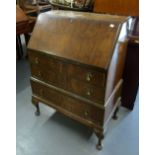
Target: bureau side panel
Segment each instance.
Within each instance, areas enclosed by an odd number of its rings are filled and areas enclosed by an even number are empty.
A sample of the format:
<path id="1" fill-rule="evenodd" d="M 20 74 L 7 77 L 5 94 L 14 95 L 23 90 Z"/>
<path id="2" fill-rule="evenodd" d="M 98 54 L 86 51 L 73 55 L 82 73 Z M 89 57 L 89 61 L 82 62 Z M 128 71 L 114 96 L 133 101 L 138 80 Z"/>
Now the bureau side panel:
<path id="1" fill-rule="evenodd" d="M 104 122 L 108 122 L 106 121 L 110 119 L 108 118 L 111 117 L 116 107 L 115 104 L 120 96 L 121 92 L 122 82 L 123 82 L 122 77 L 122 75 L 124 63 L 126 53 L 127 41 L 123 42 L 121 42 L 117 43 L 112 59 L 109 68 L 107 78 L 106 90 L 105 95 L 105 107 Z"/>

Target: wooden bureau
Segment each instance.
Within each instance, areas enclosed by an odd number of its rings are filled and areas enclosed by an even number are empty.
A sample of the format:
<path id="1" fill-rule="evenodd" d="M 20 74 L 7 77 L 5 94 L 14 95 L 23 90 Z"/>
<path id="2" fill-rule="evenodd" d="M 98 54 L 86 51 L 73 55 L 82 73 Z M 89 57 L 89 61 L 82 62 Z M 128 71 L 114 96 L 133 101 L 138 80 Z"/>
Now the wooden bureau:
<path id="1" fill-rule="evenodd" d="M 36 115 L 40 115 L 39 105 L 39 101 L 54 108 L 65 115 L 86 125 L 93 129 L 98 138 L 97 148 L 101 150 L 101 143 L 107 124 L 113 115 L 115 119 L 121 99 L 120 97 L 122 82 L 123 84 L 122 75 L 123 66 L 127 43 L 126 34 L 126 23 L 129 19 L 126 17 L 105 15 L 67 11 L 51 11 L 46 13 L 40 14 L 38 18 L 28 46 L 29 52 L 29 58 L 31 70 L 32 103 L 37 107 Z"/>

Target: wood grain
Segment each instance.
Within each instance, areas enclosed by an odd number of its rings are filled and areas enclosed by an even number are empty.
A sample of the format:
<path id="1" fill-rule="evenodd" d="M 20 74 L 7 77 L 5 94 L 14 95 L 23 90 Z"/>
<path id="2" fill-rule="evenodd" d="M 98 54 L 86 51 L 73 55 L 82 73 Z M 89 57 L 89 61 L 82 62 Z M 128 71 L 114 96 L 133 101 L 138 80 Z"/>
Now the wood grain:
<path id="1" fill-rule="evenodd" d="M 139 16 L 139 0 L 109 0 L 111 1 L 107 0 L 95 0 L 94 8 L 94 12 L 99 13 L 105 13 L 117 15 L 132 16 Z"/>
<path id="2" fill-rule="evenodd" d="M 119 24 L 123 22 L 128 19 L 125 17 L 114 16 L 98 15 L 100 14 L 83 13 L 67 11 L 53 11 L 41 14 L 38 18 L 37 23 L 34 29 L 33 34 L 31 38 L 29 43 L 28 48 L 45 52 L 50 53 L 50 54 L 64 59 L 76 61 L 77 63 L 81 63 L 93 66 L 96 66 L 100 68 L 106 68 L 111 58 L 112 52 L 116 42 L 117 37 L 116 33 L 117 34 L 120 30 Z M 110 28 L 110 24 L 114 24 L 114 27 Z"/>
<path id="3" fill-rule="evenodd" d="M 124 17 L 104 15 L 66 11 L 53 11 L 41 15 L 40 14 L 28 46 L 29 50 L 29 58 L 31 69 L 32 100 L 36 106 L 36 113 L 39 114 L 38 101 L 43 103 L 80 122 L 92 128 L 98 137 L 97 149 L 101 149 L 101 143 L 105 129 L 113 114 L 116 116 L 121 97 L 120 98 L 122 83 L 122 72 L 124 64 L 123 64 L 125 57 L 127 40 L 126 42 L 126 31 L 124 31 L 124 22 L 126 22 L 128 18 Z"/>

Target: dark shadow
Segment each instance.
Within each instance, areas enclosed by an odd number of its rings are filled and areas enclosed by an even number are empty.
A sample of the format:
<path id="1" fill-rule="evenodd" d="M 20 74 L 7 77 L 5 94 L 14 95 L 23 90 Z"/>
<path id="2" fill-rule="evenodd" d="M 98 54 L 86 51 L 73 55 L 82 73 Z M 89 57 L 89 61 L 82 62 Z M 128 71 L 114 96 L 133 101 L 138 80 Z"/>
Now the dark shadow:
<path id="1" fill-rule="evenodd" d="M 90 128 L 80 123 L 79 122 L 72 119 L 58 112 L 55 112 L 44 125 L 44 128 L 47 124 L 47 126 L 51 123 L 53 123 L 59 125 L 60 127 L 62 126 L 66 128 L 68 128 L 68 130 L 72 130 L 74 132 L 78 133 L 82 138 L 87 140 L 88 139 L 92 136 L 93 132 L 94 131 Z"/>

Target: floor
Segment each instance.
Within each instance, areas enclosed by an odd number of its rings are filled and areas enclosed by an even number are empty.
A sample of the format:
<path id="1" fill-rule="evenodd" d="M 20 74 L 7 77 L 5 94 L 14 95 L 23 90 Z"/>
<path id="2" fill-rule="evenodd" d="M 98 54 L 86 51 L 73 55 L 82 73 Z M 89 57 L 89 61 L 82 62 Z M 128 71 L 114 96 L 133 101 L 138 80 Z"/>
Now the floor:
<path id="1" fill-rule="evenodd" d="M 139 153 L 139 106 L 139 98 L 137 95 L 135 106 L 133 111 L 130 111 L 124 108 L 121 108 L 118 115 L 119 116 L 118 120 L 111 120 L 109 124 L 108 132 L 106 133 L 105 138 L 103 142 L 103 147 L 102 151 L 96 150 L 95 146 L 97 142 L 97 138 L 90 129 L 68 118 L 57 112 L 53 109 L 46 106 L 40 103 L 41 115 L 39 116 L 34 116 L 35 108 L 31 103 L 31 91 L 29 79 L 30 75 L 29 65 L 26 59 L 21 59 L 23 60 L 17 61 L 17 74 L 16 72 L 17 82 L 16 88 L 17 90 L 16 103 L 17 115 L 16 113 L 17 124 L 17 128 L 16 132 L 17 136 L 17 155 L 138 155 Z"/>

